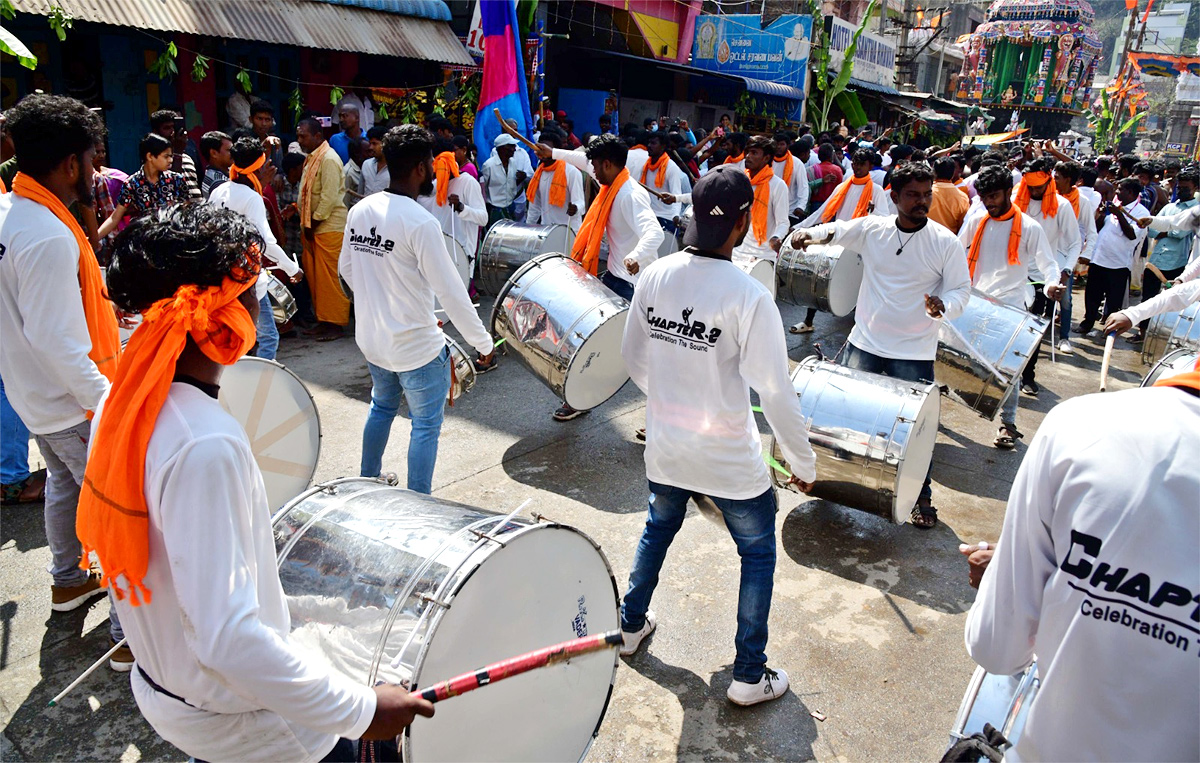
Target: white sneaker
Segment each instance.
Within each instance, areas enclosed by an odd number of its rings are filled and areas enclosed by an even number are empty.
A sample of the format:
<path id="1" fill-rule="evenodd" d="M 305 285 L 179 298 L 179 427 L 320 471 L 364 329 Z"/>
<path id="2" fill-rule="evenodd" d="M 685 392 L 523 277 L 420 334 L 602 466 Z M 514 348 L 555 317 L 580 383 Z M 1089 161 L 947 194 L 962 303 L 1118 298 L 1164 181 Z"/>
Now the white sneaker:
<path id="1" fill-rule="evenodd" d="M 732 682 L 727 692 L 727 698 L 735 704 L 742 706 L 749 706 L 779 698 L 786 692 L 789 686 L 788 675 L 782 670 L 775 670 L 768 668 L 764 668 L 764 673 L 761 679 L 755 684 L 737 681 Z"/>
<path id="2" fill-rule="evenodd" d="M 623 643 L 619 651 L 621 656 L 629 656 L 635 653 L 644 639 L 654 631 L 656 627 L 656 616 L 652 610 L 648 610 L 646 614 L 646 620 L 642 628 L 635 633 L 622 631 Z"/>
<path id="3" fill-rule="evenodd" d="M 1073 354 L 1073 350 L 1072 346 L 1068 340 L 1064 339 L 1059 343 L 1058 348 L 1058 352 L 1065 354 Z"/>

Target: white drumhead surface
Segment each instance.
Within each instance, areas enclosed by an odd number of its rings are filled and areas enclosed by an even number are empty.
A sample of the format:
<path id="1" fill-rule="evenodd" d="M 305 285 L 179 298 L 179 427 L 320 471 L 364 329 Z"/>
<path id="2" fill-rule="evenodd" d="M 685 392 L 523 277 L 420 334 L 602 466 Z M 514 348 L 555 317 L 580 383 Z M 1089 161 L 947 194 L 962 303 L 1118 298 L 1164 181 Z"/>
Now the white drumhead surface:
<path id="1" fill-rule="evenodd" d="M 456 239 L 449 234 L 444 233 L 444 239 L 447 251 L 455 265 L 457 271 L 465 286 L 469 287 L 471 275 L 471 268 L 472 262 L 462 244 Z M 440 310 L 440 303 L 438 307 Z"/>
<path id="2" fill-rule="evenodd" d="M 863 264 L 861 255 L 850 250 L 844 250 L 833 269 L 830 279 L 828 297 L 832 314 L 838 317 L 848 315 L 855 308 L 863 276 Z"/>
<path id="3" fill-rule="evenodd" d="M 771 261 L 763 259 L 756 259 L 751 266 L 746 260 L 738 263 L 740 267 L 748 272 L 750 276 L 765 286 L 770 294 L 774 296 L 776 291 L 775 267 Z"/>
<path id="4" fill-rule="evenodd" d="M 903 460 L 898 467 L 893 513 L 893 521 L 899 524 L 905 522 L 917 500 L 931 462 L 938 430 L 940 411 L 940 396 L 935 388 L 926 397 L 914 422 L 906 443 Z"/>
<path id="5" fill-rule="evenodd" d="M 594 635 L 618 628 L 617 596 L 610 570 L 600 552 L 582 534 L 562 528 L 544 527 L 505 540 L 506 546 L 489 555 L 454 597 L 433 634 L 416 678 L 416 688 L 423 688 L 494 662 L 586 635 Z M 519 675 L 439 703 L 434 719 L 419 718 L 410 728 L 406 759 L 418 763 L 433 761 L 579 761 L 586 752 L 605 710 L 618 659 L 616 649 L 594 653 Z"/>
<path id="6" fill-rule="evenodd" d="M 551 253 L 570 254 L 569 229 L 566 225 L 555 225 L 552 230 L 543 238 L 541 248 L 539 253 L 544 254 Z"/>
<path id="7" fill-rule="evenodd" d="M 321 429 L 316 407 L 310 395 L 298 378 L 277 363 L 253 357 L 244 357 L 223 371 L 218 402 L 244 427 L 263 478 L 271 510 L 275 511 L 309 487 L 319 458 Z"/>
<path id="8" fill-rule="evenodd" d="M 577 410 L 588 410 L 601 404 L 614 395 L 630 379 L 621 351 L 621 346 L 628 310 L 624 310 L 600 325 L 578 349 L 565 376 L 564 387 L 565 402 Z"/>

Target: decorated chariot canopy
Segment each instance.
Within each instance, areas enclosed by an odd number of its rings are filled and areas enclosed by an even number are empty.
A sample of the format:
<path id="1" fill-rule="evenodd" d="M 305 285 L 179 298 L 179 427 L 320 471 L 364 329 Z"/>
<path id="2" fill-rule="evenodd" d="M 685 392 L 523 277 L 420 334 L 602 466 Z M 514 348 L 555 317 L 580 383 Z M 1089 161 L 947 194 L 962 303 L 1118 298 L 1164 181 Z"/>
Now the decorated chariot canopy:
<path id="1" fill-rule="evenodd" d="M 1095 13 L 1087 0 L 998 0 L 988 10 L 987 19 L 965 42 L 965 55 L 957 92 L 958 99 L 997 107 L 1039 111 L 1056 111 L 1074 114 L 1083 111 L 1089 102 L 1091 87 L 1099 61 L 1101 45 L 1092 28 Z"/>

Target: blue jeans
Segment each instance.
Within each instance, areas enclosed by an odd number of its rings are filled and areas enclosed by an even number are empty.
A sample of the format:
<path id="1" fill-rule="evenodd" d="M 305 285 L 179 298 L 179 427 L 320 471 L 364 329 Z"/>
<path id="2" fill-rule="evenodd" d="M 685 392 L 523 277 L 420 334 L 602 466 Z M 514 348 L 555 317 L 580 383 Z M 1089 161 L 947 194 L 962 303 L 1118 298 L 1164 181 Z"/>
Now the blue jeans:
<path id="1" fill-rule="evenodd" d="M 610 273 L 607 271 L 600 277 L 603 284 L 618 295 L 631 303 L 634 291 L 634 284 Z"/>
<path id="2" fill-rule="evenodd" d="M 889 359 L 876 355 L 848 343 L 843 364 L 847 367 L 913 382 L 934 382 L 934 360 Z M 931 500 L 931 482 L 932 461 L 918 498 Z"/>
<path id="3" fill-rule="evenodd" d="M 1011 388 L 1010 392 L 1001 404 L 1001 423 L 1011 426 L 1015 428 L 1018 404 L 1020 396 L 1020 382 L 1015 382 Z"/>
<path id="4" fill-rule="evenodd" d="M 30 476 L 28 460 L 30 433 L 7 399 L 2 379 L 0 379 L 0 484 L 11 485 L 20 483 Z"/>
<path id="5" fill-rule="evenodd" d="M 264 295 L 260 302 L 260 309 L 257 324 L 257 347 L 254 353 L 256 357 L 275 361 L 279 342 L 279 334 L 275 322 L 271 303 L 268 295 Z"/>
<path id="6" fill-rule="evenodd" d="M 365 477 L 379 477 L 382 470 L 382 459 L 389 437 L 392 423 L 398 412 L 402 393 L 407 402 L 412 424 L 407 461 L 407 488 L 416 492 L 430 494 L 444 409 L 451 383 L 449 350 L 444 347 L 437 357 L 426 365 L 412 371 L 395 372 L 367 363 L 373 382 L 371 406 L 363 433 L 363 450 L 360 474 Z"/>
<path id="7" fill-rule="evenodd" d="M 769 489 L 758 497 L 746 500 L 734 500 L 710 497 L 720 510 L 741 557 L 741 570 L 735 642 L 736 652 L 733 675 L 734 680 L 756 684 L 761 679 L 766 661 L 765 649 L 768 638 L 768 624 L 776 556 L 775 517 L 777 506 L 774 489 Z M 635 632 L 644 626 L 646 614 L 669 546 L 682 525 L 692 491 L 649 481 L 650 494 L 647 521 L 636 552 L 621 610 L 621 626 L 624 631 Z"/>

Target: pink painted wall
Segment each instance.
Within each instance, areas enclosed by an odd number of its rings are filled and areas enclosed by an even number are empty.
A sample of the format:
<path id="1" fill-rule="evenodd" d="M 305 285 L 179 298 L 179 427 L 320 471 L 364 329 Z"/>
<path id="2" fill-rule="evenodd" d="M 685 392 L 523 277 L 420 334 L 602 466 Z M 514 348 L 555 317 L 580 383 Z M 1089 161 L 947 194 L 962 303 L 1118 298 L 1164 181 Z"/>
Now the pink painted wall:
<path id="1" fill-rule="evenodd" d="M 640 13 L 675 22 L 680 25 L 681 32 L 678 47 L 679 54 L 674 60 L 680 63 L 686 63 L 691 52 L 695 21 L 701 10 L 702 0 L 688 0 L 684 2 L 677 0 L 593 0 L 598 4 L 616 9 Z"/>
<path id="2" fill-rule="evenodd" d="M 313 110 L 328 116 L 332 111 L 330 100 L 331 85 L 350 83 L 358 72 L 358 54 L 338 51 L 320 51 L 302 47 L 299 51 L 300 59 L 300 78 L 303 82 L 320 84 L 306 84 L 301 87 L 305 110 Z"/>
<path id="3" fill-rule="evenodd" d="M 176 103 L 187 112 L 198 112 L 202 121 L 198 130 L 189 124 L 189 128 L 196 137 L 213 130 L 224 129 L 217 113 L 215 78 L 211 74 L 199 82 L 192 81 L 191 73 L 195 58 L 195 54 L 189 51 L 200 47 L 198 40 L 192 35 L 179 35 L 176 41 L 180 48 L 176 62 L 179 72 L 175 80 L 176 86 Z"/>

